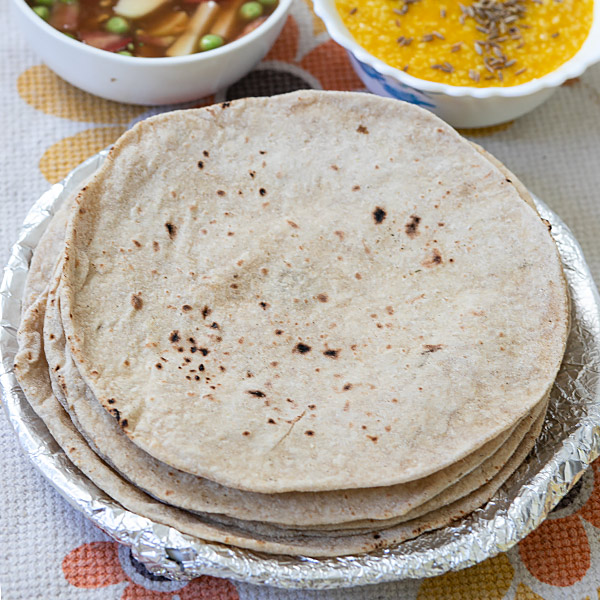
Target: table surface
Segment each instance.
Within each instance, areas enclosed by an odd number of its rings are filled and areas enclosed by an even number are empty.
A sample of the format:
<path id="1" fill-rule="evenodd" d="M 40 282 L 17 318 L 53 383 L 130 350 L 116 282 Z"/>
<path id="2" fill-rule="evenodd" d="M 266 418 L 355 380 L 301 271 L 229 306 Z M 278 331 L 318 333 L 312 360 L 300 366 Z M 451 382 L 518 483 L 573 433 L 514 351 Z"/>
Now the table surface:
<path id="1" fill-rule="evenodd" d="M 4 413 L 0 418 L 0 585 L 4 600 L 63 599 L 191 600 L 344 599 L 506 599 L 531 600 L 600 598 L 600 461 L 595 465 L 539 529 L 510 551 L 470 569 L 436 578 L 329 592 L 289 592 L 205 577 L 185 585 L 152 579 L 130 556 L 69 506 L 37 472 L 20 450 Z M 56 78 L 26 46 L 15 26 L 6 0 L 0 3 L 0 148 L 0 257 L 5 264 L 19 226 L 31 205 L 50 184 L 58 181 L 80 162 L 113 142 L 132 123 L 160 110 L 121 105 L 89 96 Z M 600 275 L 600 64 L 579 79 L 568 82 L 543 106 L 515 122 L 488 129 L 462 132 L 502 160 L 526 185 L 564 219 L 579 240 L 596 281 Z M 263 62 L 247 78 L 197 105 L 245 96 L 274 94 L 301 88 L 362 90 L 343 51 L 332 42 L 305 0 L 296 0 L 281 38 Z"/>

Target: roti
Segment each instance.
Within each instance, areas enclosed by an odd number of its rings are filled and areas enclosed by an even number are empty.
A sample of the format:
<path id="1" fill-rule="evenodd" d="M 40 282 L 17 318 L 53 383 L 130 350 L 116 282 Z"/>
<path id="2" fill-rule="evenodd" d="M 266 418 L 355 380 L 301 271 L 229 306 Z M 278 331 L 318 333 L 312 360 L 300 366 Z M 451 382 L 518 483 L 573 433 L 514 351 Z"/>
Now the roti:
<path id="1" fill-rule="evenodd" d="M 420 516 L 468 494 L 487 481 L 502 467 L 522 440 L 541 408 L 524 418 L 516 428 L 499 436 L 462 461 L 424 479 L 387 488 L 308 493 L 260 494 L 241 491 L 181 472 L 157 461 L 132 444 L 84 386 L 65 348 L 64 334 L 60 323 L 58 301 L 55 297 L 56 282 L 50 291 L 44 323 L 44 346 L 54 395 L 61 403 L 80 432 L 94 451 L 120 474 L 142 490 L 164 502 L 199 513 L 215 513 L 240 519 L 264 521 L 299 528 L 370 530 L 375 526 L 385 527 Z M 53 220 L 41 242 L 46 262 L 52 265 L 52 257 L 58 257 L 64 243 L 64 230 L 61 242 Z M 39 261 L 31 264 L 31 274 L 35 281 L 44 281 L 38 271 Z M 47 235 L 52 237 L 53 244 L 45 243 Z M 64 227 L 67 220 L 62 218 L 58 222 Z M 46 270 L 44 274 L 46 283 L 50 279 Z"/>
<path id="2" fill-rule="evenodd" d="M 245 529 L 201 518 L 191 513 L 168 506 L 151 498 L 120 477 L 93 452 L 81 436 L 52 392 L 44 349 L 42 332 L 47 296 L 46 290 L 26 312 L 18 334 L 20 350 L 15 360 L 15 369 L 27 399 L 71 461 L 99 488 L 97 494 L 105 493 L 125 508 L 141 516 L 177 529 L 198 539 L 276 554 L 287 554 L 323 557 L 362 553 L 385 548 L 445 525 L 469 513 L 489 500 L 509 474 L 517 468 L 533 445 L 541 427 L 542 414 L 536 425 L 500 473 L 484 486 L 468 496 L 423 517 L 393 527 L 348 535 L 344 532 L 323 535 L 319 532 L 296 532 L 292 530 L 278 530 L 260 523 L 248 523 Z"/>
<path id="3" fill-rule="evenodd" d="M 361 94 L 301 92 L 267 99 L 250 99 L 198 110 L 169 113 L 138 124 L 117 143 L 99 173 L 81 194 L 68 231 L 59 294 L 67 345 L 83 381 L 134 444 L 164 464 L 236 489 L 265 493 L 321 491 L 389 486 L 421 479 L 452 465 L 511 428 L 547 395 L 560 365 L 568 328 L 568 302 L 558 254 L 545 225 L 499 169 L 436 117 L 411 105 Z"/>

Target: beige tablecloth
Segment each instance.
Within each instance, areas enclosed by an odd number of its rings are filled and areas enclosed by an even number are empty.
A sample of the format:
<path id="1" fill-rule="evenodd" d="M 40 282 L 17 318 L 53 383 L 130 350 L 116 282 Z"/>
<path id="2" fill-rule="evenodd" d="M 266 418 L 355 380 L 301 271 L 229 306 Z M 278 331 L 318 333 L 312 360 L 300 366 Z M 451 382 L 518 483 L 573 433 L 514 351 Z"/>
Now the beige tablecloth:
<path id="1" fill-rule="evenodd" d="M 0 584 L 3 600 L 63 599 L 226 600 L 317 599 L 415 600 L 454 599 L 582 600 L 600 597 L 600 463 L 594 466 L 546 522 L 516 548 L 473 568 L 433 579 L 329 592 L 287 592 L 204 577 L 186 585 L 153 579 L 131 556 L 67 505 L 21 453 L 6 417 L 0 416 Z M 26 46 L 9 13 L 7 0 L 0 3 L 0 137 L 2 153 L 0 164 L 0 255 L 4 264 L 26 212 L 43 191 L 87 157 L 113 142 L 131 123 L 160 110 L 121 105 L 94 98 L 67 85 L 50 72 Z M 578 237 L 597 282 L 600 277 L 600 64 L 579 79 L 567 83 L 542 107 L 515 122 L 487 130 L 465 132 L 508 165 L 526 185 L 564 219 Z M 198 104 L 250 95 L 279 93 L 299 88 L 362 89 L 343 52 L 330 39 L 304 0 L 297 0 L 280 40 L 259 67 L 238 84 Z"/>

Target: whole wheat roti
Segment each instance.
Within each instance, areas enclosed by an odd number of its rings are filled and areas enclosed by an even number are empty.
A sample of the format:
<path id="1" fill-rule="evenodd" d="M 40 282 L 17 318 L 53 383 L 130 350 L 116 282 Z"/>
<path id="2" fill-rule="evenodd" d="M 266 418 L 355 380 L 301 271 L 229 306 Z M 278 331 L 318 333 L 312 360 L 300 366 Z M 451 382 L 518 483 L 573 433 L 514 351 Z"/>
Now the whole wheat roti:
<path id="1" fill-rule="evenodd" d="M 369 519 L 390 519 L 404 516 L 406 521 L 418 506 L 435 497 L 440 505 L 447 504 L 439 495 L 445 488 L 463 489 L 455 499 L 479 487 L 482 483 L 503 466 L 530 428 L 537 415 L 535 410 L 521 421 L 515 428 L 486 444 L 472 455 L 440 472 L 421 480 L 384 488 L 371 488 L 341 491 L 270 494 L 261 494 L 237 490 L 173 469 L 151 457 L 129 441 L 86 389 L 64 347 L 64 338 L 56 315 L 59 306 L 49 301 L 46 314 L 54 313 L 55 319 L 49 320 L 47 315 L 44 327 L 46 353 L 55 394 L 70 414 L 75 425 L 95 451 L 118 472 L 141 489 L 158 499 L 178 507 L 197 512 L 220 513 L 241 519 L 257 520 L 297 526 L 312 526 L 330 524 L 340 528 L 345 521 Z M 457 485 L 463 478 L 468 479 L 467 487 Z M 361 521 L 354 527 L 365 527 Z"/>
<path id="2" fill-rule="evenodd" d="M 262 533 L 260 523 L 249 526 L 248 531 L 201 519 L 188 512 L 172 508 L 151 498 L 121 478 L 92 451 L 74 427 L 69 417 L 52 393 L 44 351 L 42 330 L 47 296 L 46 292 L 26 311 L 18 336 L 20 350 L 15 360 L 15 370 L 26 397 L 58 443 L 77 467 L 96 485 L 125 508 L 157 522 L 175 527 L 180 531 L 202 539 L 272 553 L 322 557 L 361 553 L 394 545 L 419 534 L 445 525 L 470 512 L 485 502 L 495 493 L 497 484 L 503 473 L 473 494 L 431 515 L 394 527 L 366 534 L 347 536 L 314 536 L 286 531 L 270 536 Z M 531 432 L 530 441 L 532 446 L 538 432 Z M 513 455 L 514 469 L 520 462 Z M 524 458 L 526 452 L 519 457 Z"/>
<path id="3" fill-rule="evenodd" d="M 375 526 L 388 526 L 423 514 L 466 495 L 487 480 L 500 469 L 519 443 L 535 417 L 534 413 L 524 418 L 517 431 L 503 434 L 463 461 L 425 479 L 388 488 L 370 488 L 363 490 L 316 493 L 266 495 L 243 492 L 171 469 L 149 456 L 127 440 L 114 422 L 94 400 L 85 401 L 85 388 L 70 361 L 65 361 L 64 335 L 61 329 L 53 288 L 49 294 L 44 327 L 44 341 L 54 395 L 59 399 L 90 446 L 118 472 L 146 492 L 172 505 L 198 512 L 223 513 L 237 518 L 265 521 L 301 527 L 321 526 L 325 529 L 371 529 Z M 55 234 L 54 220 L 46 235 L 52 235 L 53 245 L 43 244 L 46 261 L 57 255 L 64 242 Z M 32 264 L 30 274 L 36 281 L 40 279 L 37 262 Z M 453 488 L 442 494 L 438 493 L 449 485 Z M 45 282 L 51 279 L 45 269 Z M 381 519 L 378 524 L 366 519 Z M 510 433 L 510 443 L 504 443 Z M 473 469 L 483 462 L 483 468 Z M 67 365 L 72 369 L 70 378 Z M 433 497 L 436 504 L 428 502 Z M 343 523 L 351 518 L 353 523 Z"/>
<path id="4" fill-rule="evenodd" d="M 34 303 L 47 286 L 54 271 L 55 265 L 64 245 L 65 231 L 70 211 L 74 204 L 76 193 L 67 198 L 53 216 L 34 250 L 23 295 L 22 313 Z"/>
<path id="5" fill-rule="evenodd" d="M 198 512 L 220 513 L 237 518 L 271 522 L 299 527 L 322 527 L 326 529 L 371 529 L 375 526 L 389 526 L 421 515 L 466 495 L 488 480 L 503 466 L 535 419 L 535 411 L 523 419 L 517 429 L 502 434 L 462 461 L 423 480 L 391 487 L 316 493 L 258 494 L 240 491 L 172 469 L 149 456 L 129 441 L 116 424 L 94 399 L 86 400 L 86 390 L 71 361 L 65 359 L 64 336 L 61 326 L 55 289 L 50 289 L 44 325 L 44 341 L 53 391 L 90 446 L 121 475 L 154 497 L 178 507 Z M 44 245 L 45 255 L 58 256 L 64 242 L 49 229 L 55 241 L 52 246 Z M 31 275 L 37 280 L 37 264 L 31 264 Z M 448 486 L 454 489 L 440 494 Z M 380 519 L 380 523 L 372 523 L 371 519 Z M 435 504 L 426 502 L 434 497 Z M 51 280 L 46 273 L 45 281 Z M 353 523 L 344 523 L 351 518 Z"/>
<path id="6" fill-rule="evenodd" d="M 82 194 L 67 236 L 67 252 L 60 293 L 67 342 L 87 386 L 138 446 L 167 464 L 233 487 L 259 492 L 310 491 L 390 485 L 422 478 L 457 461 L 512 426 L 547 394 L 560 364 L 567 332 L 567 297 L 556 250 L 546 228 L 497 168 L 440 120 L 416 107 L 361 94 L 304 92 L 268 99 L 250 99 L 217 107 L 171 113 L 142 122 L 121 138 L 94 180 Z"/>

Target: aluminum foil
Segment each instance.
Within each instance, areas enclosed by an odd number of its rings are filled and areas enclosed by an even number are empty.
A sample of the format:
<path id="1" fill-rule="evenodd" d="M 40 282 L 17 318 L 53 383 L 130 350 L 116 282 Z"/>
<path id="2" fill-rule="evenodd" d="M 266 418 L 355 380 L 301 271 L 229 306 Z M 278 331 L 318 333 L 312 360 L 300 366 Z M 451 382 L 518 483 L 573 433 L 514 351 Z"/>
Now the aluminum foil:
<path id="1" fill-rule="evenodd" d="M 528 459 L 488 504 L 452 526 L 426 534 L 393 548 L 366 555 L 327 559 L 274 556 L 201 541 L 123 509 L 100 490 L 71 463 L 26 401 L 13 372 L 13 360 L 17 350 L 16 335 L 20 317 L 21 299 L 33 250 L 58 207 L 73 192 L 102 164 L 108 152 L 104 151 L 77 167 L 62 183 L 54 185 L 36 203 L 27 216 L 6 268 L 0 292 L 0 384 L 7 413 L 24 451 L 66 500 L 116 540 L 130 547 L 133 555 L 153 573 L 178 580 L 186 580 L 205 574 L 285 588 L 320 589 L 346 587 L 438 575 L 448 571 L 468 567 L 508 549 L 536 528 L 600 453 L 600 298 L 577 241 L 562 221 L 539 198 L 535 201 L 541 216 L 549 221 L 562 259 L 572 301 L 572 327 L 563 363 L 552 392 L 548 414 L 542 434 Z"/>

